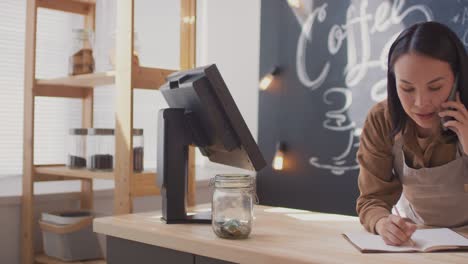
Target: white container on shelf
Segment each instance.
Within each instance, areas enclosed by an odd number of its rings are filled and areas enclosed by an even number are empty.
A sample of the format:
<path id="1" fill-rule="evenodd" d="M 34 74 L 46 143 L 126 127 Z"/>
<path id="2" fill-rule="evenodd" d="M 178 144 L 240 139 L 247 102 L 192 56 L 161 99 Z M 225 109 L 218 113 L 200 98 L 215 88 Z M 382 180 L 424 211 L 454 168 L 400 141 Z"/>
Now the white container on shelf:
<path id="1" fill-rule="evenodd" d="M 43 244 L 45 254 L 52 257 L 65 261 L 76 261 L 98 259 L 102 258 L 103 254 L 96 234 L 92 229 L 92 222 L 94 217 L 91 212 L 81 211 L 70 211 L 66 212 L 43 213 L 39 225 L 42 231 Z"/>
<path id="2" fill-rule="evenodd" d="M 74 224 L 78 222 L 91 216 L 93 215 L 88 211 L 82 210 L 81 211 L 77 210 L 73 210 L 71 211 L 51 212 L 47 213 L 43 212 L 41 215 L 41 219 L 46 222 L 55 224 L 64 225 Z"/>

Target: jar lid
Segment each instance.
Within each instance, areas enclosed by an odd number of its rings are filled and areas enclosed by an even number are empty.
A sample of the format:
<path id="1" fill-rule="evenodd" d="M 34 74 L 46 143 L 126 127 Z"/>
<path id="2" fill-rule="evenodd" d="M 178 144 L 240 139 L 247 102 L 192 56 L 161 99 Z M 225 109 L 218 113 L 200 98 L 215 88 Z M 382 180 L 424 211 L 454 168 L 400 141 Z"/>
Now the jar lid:
<path id="1" fill-rule="evenodd" d="M 254 179 L 255 178 L 250 175 L 244 174 L 219 174 L 215 176 L 214 183 L 215 187 L 228 188 L 243 188 L 252 187 L 254 184 Z"/>
<path id="2" fill-rule="evenodd" d="M 133 136 L 142 136 L 143 134 L 143 129 L 133 129 Z"/>
<path id="3" fill-rule="evenodd" d="M 69 132 L 70 135 L 87 135 L 88 131 L 88 129 L 84 128 L 72 128 L 74 129 L 70 129 Z"/>
<path id="4" fill-rule="evenodd" d="M 114 135 L 114 129 L 98 128 L 89 128 L 88 131 L 89 135 Z"/>

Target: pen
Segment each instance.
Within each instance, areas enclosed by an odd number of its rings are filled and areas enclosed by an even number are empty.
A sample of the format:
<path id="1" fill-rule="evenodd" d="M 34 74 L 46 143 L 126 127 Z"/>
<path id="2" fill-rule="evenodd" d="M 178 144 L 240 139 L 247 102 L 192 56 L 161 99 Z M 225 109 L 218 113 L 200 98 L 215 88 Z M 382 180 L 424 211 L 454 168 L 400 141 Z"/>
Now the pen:
<path id="1" fill-rule="evenodd" d="M 395 211 L 397 215 L 397 216 L 401 217 L 401 216 L 396 206 L 393 206 L 393 208 Z M 415 245 L 415 243 L 411 238 L 407 241 L 409 241 L 411 246 L 414 247 Z"/>

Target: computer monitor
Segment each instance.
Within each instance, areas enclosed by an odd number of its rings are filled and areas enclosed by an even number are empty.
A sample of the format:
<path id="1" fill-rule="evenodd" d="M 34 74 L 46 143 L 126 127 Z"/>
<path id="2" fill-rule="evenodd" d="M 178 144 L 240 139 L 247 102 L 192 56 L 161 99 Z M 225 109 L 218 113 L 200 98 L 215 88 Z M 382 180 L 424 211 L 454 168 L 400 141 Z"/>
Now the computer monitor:
<path id="1" fill-rule="evenodd" d="M 160 110 L 158 120 L 158 143 L 157 182 L 161 190 L 163 219 L 167 223 L 211 223 L 211 215 L 187 215 L 186 202 L 188 162 L 188 147 L 192 145 L 197 146 L 202 154 L 214 162 L 254 171 L 258 171 L 267 166 L 264 158 L 252 136 L 225 83 L 215 64 L 211 65 L 174 73 L 167 77 L 167 82 L 159 89 L 170 108 Z"/>

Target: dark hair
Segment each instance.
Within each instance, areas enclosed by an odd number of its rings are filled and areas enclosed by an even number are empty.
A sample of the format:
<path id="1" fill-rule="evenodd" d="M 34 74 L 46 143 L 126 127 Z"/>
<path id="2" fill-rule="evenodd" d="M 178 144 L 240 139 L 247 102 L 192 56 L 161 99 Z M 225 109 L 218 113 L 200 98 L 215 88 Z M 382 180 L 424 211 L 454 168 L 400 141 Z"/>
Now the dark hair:
<path id="1" fill-rule="evenodd" d="M 465 90 L 468 88 L 468 63 L 466 51 L 462 43 L 455 33 L 446 26 L 436 22 L 424 22 L 415 24 L 401 32 L 390 48 L 388 59 L 387 84 L 387 102 L 392 124 L 392 138 L 400 132 L 404 130 L 408 117 L 404 110 L 398 97 L 396 85 L 396 80 L 394 72 L 394 65 L 398 58 L 407 53 L 413 52 L 446 62 L 451 66 L 454 76 L 458 74 L 458 89 L 462 103 L 468 108 L 468 91 Z M 455 134 L 451 130 L 447 130 L 446 134 L 453 137 Z"/>

